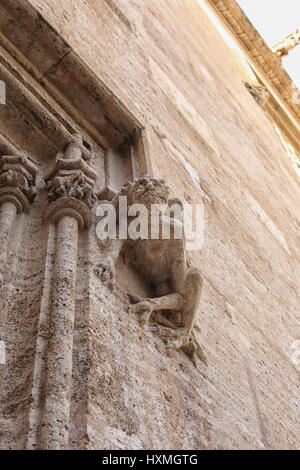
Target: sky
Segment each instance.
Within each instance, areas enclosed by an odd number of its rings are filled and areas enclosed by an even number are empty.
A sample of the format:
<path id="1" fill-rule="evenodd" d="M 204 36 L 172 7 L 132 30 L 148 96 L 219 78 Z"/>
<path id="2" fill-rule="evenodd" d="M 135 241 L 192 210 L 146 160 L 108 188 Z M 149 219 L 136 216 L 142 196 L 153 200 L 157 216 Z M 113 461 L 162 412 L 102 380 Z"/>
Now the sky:
<path id="1" fill-rule="evenodd" d="M 279 42 L 296 29 L 300 29 L 300 0 L 237 0 L 237 2 L 251 22 L 258 31 L 270 48 Z M 282 63 L 288 73 L 296 85 L 300 90 L 300 43 L 296 48 L 291 51 L 288 56 L 282 59 Z"/>

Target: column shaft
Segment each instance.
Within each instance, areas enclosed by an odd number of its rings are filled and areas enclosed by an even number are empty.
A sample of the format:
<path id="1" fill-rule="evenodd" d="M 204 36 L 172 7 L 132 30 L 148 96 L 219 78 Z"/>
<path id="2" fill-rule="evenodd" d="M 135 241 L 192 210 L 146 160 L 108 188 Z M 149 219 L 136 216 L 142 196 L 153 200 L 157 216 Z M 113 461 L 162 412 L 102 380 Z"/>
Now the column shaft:
<path id="1" fill-rule="evenodd" d="M 50 322 L 49 342 L 47 354 L 47 359 L 45 387 L 45 397 L 44 410 L 42 418 L 41 437 L 40 447 L 44 449 L 68 449 L 70 401 L 72 370 L 73 333 L 74 328 L 77 258 L 78 228 L 78 221 L 72 216 L 63 216 L 59 221 L 57 227 L 56 252 L 55 259 L 51 317 Z"/>
<path id="2" fill-rule="evenodd" d="M 9 239 L 11 235 L 11 230 L 17 213 L 17 209 L 15 204 L 11 202 L 3 202 L 0 207 L 0 340 L 4 340 L 5 333 L 6 313 L 6 305 L 5 286 L 5 282 L 4 278 L 6 274 L 6 268 L 8 245 Z"/>
<path id="3" fill-rule="evenodd" d="M 0 211 L 0 251 L 1 275 L 6 262 L 7 254 L 8 241 L 11 233 L 11 229 L 17 213 L 16 205 L 12 202 L 5 202 L 1 204 Z"/>
<path id="4" fill-rule="evenodd" d="M 68 449 L 71 393 L 72 383 L 72 366 L 74 323 L 76 300 L 76 280 L 78 231 L 91 226 L 92 219 L 90 211 L 97 198 L 94 188 L 98 176 L 87 164 L 82 157 L 82 137 L 77 133 L 65 151 L 58 153 L 55 164 L 45 178 L 47 184 L 49 204 L 45 214 L 45 218 L 57 224 L 57 233 L 55 259 L 53 278 L 52 302 L 45 374 L 44 401 L 42 408 L 40 435 L 38 439 L 38 446 L 43 449 Z"/>

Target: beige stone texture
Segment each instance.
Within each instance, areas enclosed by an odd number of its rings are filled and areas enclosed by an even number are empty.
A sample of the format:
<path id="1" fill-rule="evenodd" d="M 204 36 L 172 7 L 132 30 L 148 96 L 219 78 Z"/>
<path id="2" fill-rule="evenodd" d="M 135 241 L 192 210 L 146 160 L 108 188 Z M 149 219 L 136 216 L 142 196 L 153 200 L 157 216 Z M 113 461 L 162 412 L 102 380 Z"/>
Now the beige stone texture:
<path id="1" fill-rule="evenodd" d="M 189 252 L 193 265 L 200 269 L 203 285 L 194 332 L 207 360 L 197 359 L 196 368 L 183 351 L 167 357 L 164 342 L 150 323 L 141 329 L 136 315 L 128 313 L 128 290 L 145 297 L 149 291 L 144 279 L 129 268 L 121 257 L 117 265 L 118 288 L 113 291 L 103 284 L 96 271 L 105 256 L 97 244 L 94 212 L 92 227 L 78 232 L 74 217 L 64 221 L 59 230 L 43 218 L 47 207 L 47 192 L 42 183 L 28 214 L 12 214 L 6 205 L 0 218 L 7 219 L 14 235 L 8 239 L 5 336 L 8 358 L 5 368 L 1 364 L 0 415 L 0 446 L 6 449 L 50 447 L 79 449 L 300 449 L 299 367 L 293 360 L 293 344 L 300 339 L 299 287 L 300 271 L 300 247 L 299 180 L 268 116 L 248 92 L 227 47 L 196 0 L 29 0 L 106 86 L 146 129 L 154 177 L 166 179 L 173 196 L 189 203 L 205 203 L 205 239 L 202 251 Z M 70 410 L 68 442 L 59 443 L 61 436 L 43 444 L 40 425 L 47 395 L 44 384 L 49 335 L 54 328 L 64 330 L 63 321 L 69 322 L 65 345 L 68 382 L 72 361 L 71 400 L 63 405 L 68 396 L 50 392 L 54 408 L 49 415 L 54 421 Z M 64 289 L 69 282 L 69 312 L 62 298 L 53 317 L 52 289 L 59 281 Z M 103 160 L 92 157 L 91 165 L 98 176 L 98 186 L 103 186 Z M 47 146 L 32 139 L 35 151 L 42 154 L 41 162 L 45 167 Z M 70 253 L 57 249 L 57 237 L 63 233 Z M 55 268 L 58 255 L 65 263 L 66 275 Z M 62 309 L 61 324 L 49 327 Z M 58 363 L 57 381 L 63 372 Z M 74 318 L 67 317 L 74 305 Z"/>

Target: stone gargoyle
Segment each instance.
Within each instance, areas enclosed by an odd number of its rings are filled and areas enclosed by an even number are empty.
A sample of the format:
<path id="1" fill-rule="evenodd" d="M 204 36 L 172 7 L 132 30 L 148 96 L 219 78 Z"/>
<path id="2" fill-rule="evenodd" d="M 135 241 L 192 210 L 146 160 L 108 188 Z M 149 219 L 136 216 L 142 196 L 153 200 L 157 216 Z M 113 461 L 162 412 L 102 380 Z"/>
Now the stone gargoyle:
<path id="1" fill-rule="evenodd" d="M 99 241 L 99 245 L 104 253 L 105 258 L 97 268 L 97 274 L 103 282 L 112 288 L 115 282 L 115 266 L 120 253 L 126 251 L 131 264 L 140 275 L 149 282 L 153 289 L 153 297 L 143 298 L 129 293 L 130 302 L 129 312 L 138 314 L 139 322 L 142 327 L 148 322 L 151 316 L 159 324 L 165 326 L 164 330 L 170 332 L 167 342 L 166 350 L 169 356 L 181 348 L 188 354 L 195 364 L 195 353 L 205 363 L 205 358 L 192 332 L 200 299 L 202 280 L 199 269 L 190 267 L 186 257 L 184 232 L 182 229 L 182 237 L 176 240 L 174 236 L 169 239 L 162 239 L 161 235 L 158 239 L 140 239 L 134 240 L 117 238 L 113 240 Z M 118 212 L 120 196 L 127 196 L 127 205 L 142 204 L 147 208 L 149 220 L 151 219 L 151 208 L 155 204 L 167 208 L 175 203 L 180 205 L 182 212 L 182 205 L 178 199 L 169 199 L 169 190 L 163 179 L 156 179 L 147 175 L 128 183 L 116 195 L 108 188 L 104 189 L 99 199 L 110 200 Z M 170 212 L 161 214 L 159 223 L 161 228 L 168 223 L 174 235 L 174 229 L 179 226 L 183 229 L 182 217 L 171 217 Z"/>

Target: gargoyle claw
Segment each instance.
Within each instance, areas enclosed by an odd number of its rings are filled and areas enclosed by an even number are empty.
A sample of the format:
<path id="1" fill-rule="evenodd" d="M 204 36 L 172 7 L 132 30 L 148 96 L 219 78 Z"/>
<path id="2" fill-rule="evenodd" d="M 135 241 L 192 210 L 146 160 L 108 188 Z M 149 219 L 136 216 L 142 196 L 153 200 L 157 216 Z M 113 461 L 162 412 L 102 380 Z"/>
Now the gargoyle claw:
<path id="1" fill-rule="evenodd" d="M 96 277 L 97 276 L 103 283 L 103 284 L 110 288 L 112 290 L 113 290 L 115 283 L 115 275 L 114 270 L 111 265 L 99 264 L 95 270 Z"/>
<path id="2" fill-rule="evenodd" d="M 147 300 L 138 300 L 135 304 L 130 306 L 128 310 L 130 314 L 131 313 L 135 313 L 139 314 L 140 318 L 139 319 L 139 323 L 141 327 L 144 327 L 145 325 L 148 321 L 152 312 L 153 312 L 153 306 L 152 306 L 150 301 L 146 299 Z M 130 295 L 131 298 L 134 302 L 134 299 L 142 299 L 137 296 L 133 295 L 135 296 Z"/>

